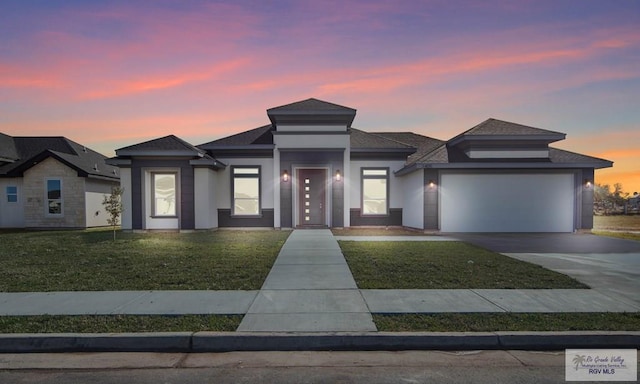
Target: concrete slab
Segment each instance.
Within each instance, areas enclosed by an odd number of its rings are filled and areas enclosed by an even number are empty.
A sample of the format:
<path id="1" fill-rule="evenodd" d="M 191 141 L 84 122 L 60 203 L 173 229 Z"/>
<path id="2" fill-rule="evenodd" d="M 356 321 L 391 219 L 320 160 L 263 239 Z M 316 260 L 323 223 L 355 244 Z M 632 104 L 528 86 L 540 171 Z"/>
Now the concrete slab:
<path id="1" fill-rule="evenodd" d="M 603 293 L 620 300 L 625 300 L 640 305 L 640 296 L 636 293 L 640 291 L 640 253 L 600 253 L 578 254 L 550 253 L 504 253 L 516 259 L 540 265 L 544 267 L 570 276 Z"/>
<path id="2" fill-rule="evenodd" d="M 355 289 L 351 290 L 261 290 L 248 312 L 252 314 L 259 313 L 325 313 L 354 312 L 369 313 L 368 309 L 359 291 Z"/>
<path id="3" fill-rule="evenodd" d="M 12 300 L 4 303 L 0 304 L 0 315 L 7 316 L 34 315 L 85 315 L 112 314 L 119 308 L 126 305 L 135 300 L 139 300 L 151 293 L 147 291 L 83 291 L 81 292 L 52 292 L 32 293 L 25 295 L 14 295 Z"/>
<path id="4" fill-rule="evenodd" d="M 532 312 L 635 312 L 640 310 L 638 306 L 632 306 L 628 303 L 620 302 L 595 290 L 587 289 L 528 289 L 522 290 L 478 289 L 474 292 L 509 312 L 519 312 L 523 313 Z"/>
<path id="5" fill-rule="evenodd" d="M 345 264 L 307 265 L 282 265 L 278 264 L 273 267 L 261 289 L 271 290 L 276 289 L 298 289 L 302 290 L 309 289 L 357 289 L 356 284 L 347 265 Z"/>
<path id="6" fill-rule="evenodd" d="M 368 332 L 377 330 L 370 313 L 288 313 L 284 314 L 246 314 L 238 328 L 238 331 L 263 332 Z"/>
<path id="7" fill-rule="evenodd" d="M 367 290 L 361 290 L 363 296 L 369 308 L 372 313 L 417 313 L 474 312 L 504 312 L 504 310 L 479 296 L 471 290 L 462 289 L 450 290 L 408 290 L 410 289 L 398 290 L 369 289 Z"/>
<path id="8" fill-rule="evenodd" d="M 455 238 L 444 236 L 333 236 L 338 241 L 383 241 L 387 242 L 392 241 L 419 241 L 423 242 L 440 241 L 461 241 Z"/>
<path id="9" fill-rule="evenodd" d="M 301 249 L 299 250 L 283 249 L 278 256 L 274 265 L 291 264 L 347 264 L 340 250 L 332 251 L 313 249 Z"/>
<path id="10" fill-rule="evenodd" d="M 156 315 L 201 314 L 242 314 L 246 313 L 257 295 L 259 291 L 153 291 L 148 294 L 134 300 L 118 309 L 115 313 L 122 314 L 145 315 Z"/>

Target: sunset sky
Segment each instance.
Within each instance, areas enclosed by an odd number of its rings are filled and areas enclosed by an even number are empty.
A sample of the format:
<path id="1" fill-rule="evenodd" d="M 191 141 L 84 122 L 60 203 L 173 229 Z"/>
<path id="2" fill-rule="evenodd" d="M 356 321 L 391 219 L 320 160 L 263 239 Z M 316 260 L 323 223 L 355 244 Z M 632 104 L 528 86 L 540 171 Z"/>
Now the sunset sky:
<path id="1" fill-rule="evenodd" d="M 631 0 L 405 1 L 171 1 L 7 0 L 0 2 L 0 131 L 7 134 L 65 136 L 111 157 L 115 149 L 172 133 L 196 145 L 266 124 L 268 108 L 312 97 L 355 108 L 358 112 L 353 126 L 368 131 L 410 131 L 446 140 L 490 117 L 567 133 L 567 140 L 554 144 L 560 148 L 613 160 L 614 168 L 596 172 L 596 183 L 622 182 L 625 192 L 640 192 L 640 1 Z"/>

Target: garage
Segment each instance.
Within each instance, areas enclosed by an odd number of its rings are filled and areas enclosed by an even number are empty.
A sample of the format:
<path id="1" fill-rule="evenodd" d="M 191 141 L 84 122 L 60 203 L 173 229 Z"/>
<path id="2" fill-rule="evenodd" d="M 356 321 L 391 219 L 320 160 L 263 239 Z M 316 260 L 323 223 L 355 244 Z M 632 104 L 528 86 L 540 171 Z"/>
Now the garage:
<path id="1" fill-rule="evenodd" d="M 441 186 L 441 231 L 446 232 L 574 232 L 574 175 L 570 173 L 507 173 L 503 174 L 493 173 L 443 173 L 440 180 Z"/>

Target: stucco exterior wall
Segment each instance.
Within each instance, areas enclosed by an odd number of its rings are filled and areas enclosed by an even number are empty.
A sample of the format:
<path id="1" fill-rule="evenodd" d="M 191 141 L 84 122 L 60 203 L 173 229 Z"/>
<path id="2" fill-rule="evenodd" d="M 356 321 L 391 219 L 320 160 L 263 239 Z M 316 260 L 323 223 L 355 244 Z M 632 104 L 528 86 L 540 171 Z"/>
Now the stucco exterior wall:
<path id="1" fill-rule="evenodd" d="M 216 204 L 216 184 L 217 174 L 213 170 L 205 168 L 196 168 L 194 171 L 194 191 L 195 213 L 195 229 L 209 229 L 218 227 L 218 216 Z"/>
<path id="2" fill-rule="evenodd" d="M 107 220 L 109 216 L 102 203 L 104 201 L 104 197 L 110 195 L 112 188 L 118 185 L 118 183 L 93 179 L 85 179 L 85 185 L 86 189 L 85 196 L 86 205 L 85 209 L 86 219 L 86 227 L 92 227 L 107 226 L 108 224 Z"/>
<path id="3" fill-rule="evenodd" d="M 424 204 L 424 171 L 419 170 L 398 179 L 402 182 L 402 189 L 404 194 L 402 208 L 403 206 L 402 225 L 408 227 L 420 229 L 424 228 L 424 216 L 422 208 Z"/>
<path id="4" fill-rule="evenodd" d="M 401 208 L 403 205 L 404 192 L 403 194 L 403 179 L 395 176 L 394 172 L 400 169 L 404 166 L 404 161 L 382 161 L 352 160 L 350 163 L 350 177 L 348 181 L 345 178 L 345 182 L 348 182 L 350 187 L 350 208 L 361 208 L 361 168 L 389 168 L 389 208 Z"/>
<path id="5" fill-rule="evenodd" d="M 85 179 L 78 176 L 76 171 L 50 157 L 32 167 L 24 173 L 23 182 L 25 227 L 34 228 L 81 228 L 86 226 L 85 206 L 86 202 L 85 193 Z M 53 178 L 62 180 L 62 215 L 48 215 L 46 207 L 46 180 Z"/>
<path id="6" fill-rule="evenodd" d="M 222 158 L 217 159 L 227 165 L 225 169 L 217 172 L 216 189 L 215 195 L 217 204 L 217 208 L 227 209 L 231 209 L 231 172 L 233 166 L 261 166 L 261 197 L 261 209 L 274 209 L 274 187 L 279 184 L 279 179 L 274 179 L 273 162 L 273 158 Z"/>

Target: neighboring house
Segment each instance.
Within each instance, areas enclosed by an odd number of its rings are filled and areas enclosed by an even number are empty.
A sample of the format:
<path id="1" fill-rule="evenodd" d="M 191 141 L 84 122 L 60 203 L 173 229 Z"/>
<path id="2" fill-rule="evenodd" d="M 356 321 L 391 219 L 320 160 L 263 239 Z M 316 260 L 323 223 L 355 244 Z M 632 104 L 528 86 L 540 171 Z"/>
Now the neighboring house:
<path id="1" fill-rule="evenodd" d="M 9 228 L 83 228 L 107 225 L 107 215 L 102 206 L 103 197 L 111 192 L 112 187 L 119 185 L 118 169 L 105 163 L 106 157 L 64 137 L 13 137 L 0 133 L 0 227 Z"/>
<path id="2" fill-rule="evenodd" d="M 137 230 L 162 229 L 190 230 L 223 227 L 321 227 L 402 226 L 430 231 L 453 232 L 571 232 L 592 227 L 594 169 L 613 166 L 609 161 L 548 147 L 550 143 L 563 140 L 565 134 L 492 119 L 487 120 L 448 141 L 442 141 L 417 134 L 392 132 L 370 133 L 351 127 L 357 110 L 314 99 L 310 99 L 266 110 L 271 124 L 197 146 L 192 145 L 174 136 L 169 136 L 115 150 L 118 156 L 107 161 L 121 168 L 121 181 L 125 190 L 123 228 Z"/>

